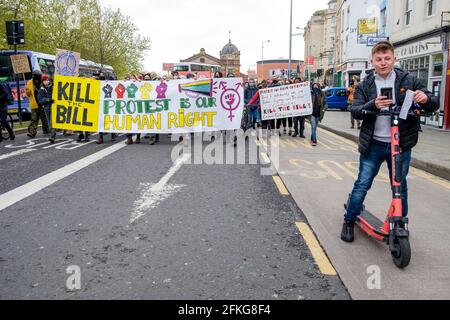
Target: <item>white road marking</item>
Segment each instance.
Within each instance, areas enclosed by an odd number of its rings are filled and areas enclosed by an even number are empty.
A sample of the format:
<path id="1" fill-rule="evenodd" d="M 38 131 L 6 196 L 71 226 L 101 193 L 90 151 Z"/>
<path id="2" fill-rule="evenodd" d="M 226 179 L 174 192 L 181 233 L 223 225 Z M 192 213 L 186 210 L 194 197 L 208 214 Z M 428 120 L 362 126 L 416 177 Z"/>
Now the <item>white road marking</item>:
<path id="1" fill-rule="evenodd" d="M 145 188 L 142 192 L 138 200 L 135 201 L 134 207 L 130 221 L 130 224 L 133 223 L 148 213 L 148 211 L 155 208 L 163 201 L 167 199 L 176 192 L 184 186 L 182 185 L 166 185 L 170 179 L 184 164 L 190 160 L 191 156 L 190 154 L 184 154 L 176 160 L 174 164 L 169 170 L 161 179 L 157 184 L 142 184 Z"/>
<path id="2" fill-rule="evenodd" d="M 28 153 L 37 150 L 29 149 L 24 149 L 20 150 L 5 154 L 4 155 L 0 155 L 0 160 L 2 160 L 14 157 L 20 155 Z"/>
<path id="3" fill-rule="evenodd" d="M 30 196 L 71 175 L 120 150 L 126 146 L 125 142 L 121 142 L 82 159 L 66 166 L 28 183 L 6 193 L 0 195 L 0 211 L 1 211 Z"/>

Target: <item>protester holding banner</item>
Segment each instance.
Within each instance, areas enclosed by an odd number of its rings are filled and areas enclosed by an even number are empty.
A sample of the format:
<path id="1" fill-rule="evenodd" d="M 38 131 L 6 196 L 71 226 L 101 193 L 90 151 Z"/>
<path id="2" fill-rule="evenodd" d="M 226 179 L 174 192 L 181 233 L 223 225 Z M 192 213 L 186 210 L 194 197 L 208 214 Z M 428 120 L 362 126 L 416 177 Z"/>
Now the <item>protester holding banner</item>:
<path id="1" fill-rule="evenodd" d="M 29 99 L 30 106 L 31 112 L 31 122 L 28 128 L 27 136 L 31 138 L 35 138 L 36 137 L 39 120 L 41 120 L 42 124 L 43 133 L 48 135 L 49 131 L 48 124 L 42 105 L 37 100 L 39 90 L 41 87 L 41 82 L 42 72 L 35 70 L 37 71 L 33 71 L 33 78 L 28 81 L 26 89 L 26 94 Z"/>
<path id="2" fill-rule="evenodd" d="M 291 136 L 294 137 L 294 138 L 298 136 L 301 138 L 306 138 L 304 134 L 306 116 L 300 116 L 298 117 L 293 117 L 293 120 L 294 134 Z M 302 82 L 301 78 L 295 78 L 294 82 L 295 84 L 300 83 Z"/>
<path id="3" fill-rule="evenodd" d="M 251 99 L 258 94 L 258 87 L 256 86 L 255 79 L 250 79 L 248 87 L 245 91 L 244 98 L 244 102 L 246 106 L 247 110 L 247 125 L 245 129 L 249 129 L 251 128 L 255 129 L 255 124 L 260 125 L 261 118 L 260 113 L 260 102 L 259 97 L 255 99 Z M 252 100 L 252 104 L 249 104 L 250 100 Z"/>
<path id="4" fill-rule="evenodd" d="M 274 133 L 275 127 L 275 119 L 270 119 L 272 120 L 263 120 L 262 123 L 262 129 L 264 129 L 271 130 L 273 134 Z M 274 78 L 271 81 L 270 79 L 267 85 L 267 88 L 270 88 L 278 86 L 278 79 Z"/>
<path id="5" fill-rule="evenodd" d="M 311 127 L 311 146 L 317 146 L 317 129 L 319 122 L 321 122 L 323 118 L 326 106 L 325 97 L 318 83 L 314 83 L 312 87 L 312 91 L 311 91 L 313 107 L 313 112 L 310 119 Z"/>
<path id="6" fill-rule="evenodd" d="M 55 143 L 56 135 L 56 129 L 52 128 L 52 123 L 51 108 L 53 101 L 52 94 L 53 86 L 51 81 L 48 75 L 43 74 L 41 78 L 42 85 L 38 93 L 38 101 L 42 106 L 44 110 L 46 116 L 50 131 L 51 137 L 50 135 L 49 141 L 53 144 Z"/>

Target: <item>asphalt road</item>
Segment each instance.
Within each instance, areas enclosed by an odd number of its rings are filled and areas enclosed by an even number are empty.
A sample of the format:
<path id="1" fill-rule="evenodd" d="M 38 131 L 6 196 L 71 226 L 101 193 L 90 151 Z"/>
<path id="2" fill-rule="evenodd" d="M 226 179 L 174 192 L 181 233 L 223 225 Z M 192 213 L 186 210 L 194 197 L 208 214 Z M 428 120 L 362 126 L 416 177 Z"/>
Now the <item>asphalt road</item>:
<path id="1" fill-rule="evenodd" d="M 146 144 L 125 146 L 122 140 L 112 145 L 107 135 L 105 145 L 87 144 L 59 141 L 52 147 L 43 139 L 27 142 L 26 135 L 20 135 L 15 142 L 0 143 L 0 205 L 10 203 L 0 213 L 0 299 L 250 299 L 288 300 L 319 299 L 350 299 L 349 294 L 339 277 L 322 274 L 295 223 L 306 222 L 305 216 L 290 196 L 281 195 L 272 177 L 261 175 L 262 164 L 224 165 L 191 164 L 171 161 L 172 152 L 177 143 L 162 137 L 161 143 L 153 147 Z M 70 275 L 65 270 L 76 265 L 81 273 L 81 289 L 72 291 L 65 286 Z"/>

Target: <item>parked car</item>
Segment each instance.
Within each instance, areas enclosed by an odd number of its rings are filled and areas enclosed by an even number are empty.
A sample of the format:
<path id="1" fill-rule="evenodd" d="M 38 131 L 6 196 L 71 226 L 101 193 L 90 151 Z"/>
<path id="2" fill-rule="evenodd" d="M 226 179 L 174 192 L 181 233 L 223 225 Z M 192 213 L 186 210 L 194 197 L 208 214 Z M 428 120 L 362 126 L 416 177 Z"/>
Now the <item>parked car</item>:
<path id="1" fill-rule="evenodd" d="M 345 111 L 349 110 L 348 95 L 348 90 L 344 87 L 336 87 L 332 88 L 329 88 L 324 90 L 324 94 L 325 94 L 328 107 L 329 111 L 331 109 L 335 109 Z"/>

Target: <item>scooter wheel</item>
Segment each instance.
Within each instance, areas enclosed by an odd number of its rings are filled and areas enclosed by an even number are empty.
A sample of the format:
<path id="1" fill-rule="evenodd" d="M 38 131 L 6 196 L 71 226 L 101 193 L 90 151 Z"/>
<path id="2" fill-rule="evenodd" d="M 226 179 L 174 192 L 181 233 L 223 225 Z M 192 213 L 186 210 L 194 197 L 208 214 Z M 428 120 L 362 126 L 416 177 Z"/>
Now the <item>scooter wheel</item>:
<path id="1" fill-rule="evenodd" d="M 398 239 L 394 240 L 395 251 L 391 252 L 393 259 L 394 263 L 397 267 L 401 269 L 405 268 L 410 264 L 411 256 L 411 250 L 410 243 L 408 238 L 396 238 Z"/>

